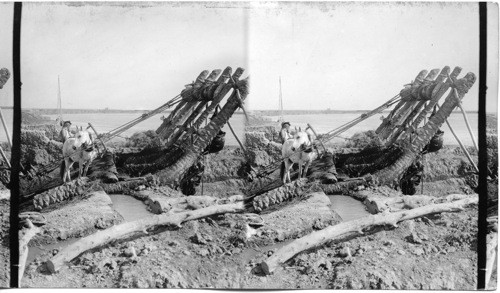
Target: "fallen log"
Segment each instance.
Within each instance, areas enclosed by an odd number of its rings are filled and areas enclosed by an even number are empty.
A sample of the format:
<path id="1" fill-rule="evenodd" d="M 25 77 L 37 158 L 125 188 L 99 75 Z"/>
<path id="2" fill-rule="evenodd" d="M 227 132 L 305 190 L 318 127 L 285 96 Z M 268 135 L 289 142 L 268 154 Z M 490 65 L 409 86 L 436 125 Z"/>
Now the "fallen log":
<path id="1" fill-rule="evenodd" d="M 46 191 L 42 193 L 38 194 L 33 198 L 32 203 L 36 210 L 40 210 L 47 207 L 52 204 L 58 203 L 72 198 L 76 196 L 80 196 L 86 194 L 91 187 L 91 183 L 87 177 L 84 177 L 65 183 L 62 185 Z"/>
<path id="2" fill-rule="evenodd" d="M 422 206 L 432 204 L 448 202 L 466 198 L 471 197 L 471 195 L 461 194 L 451 194 L 445 197 L 437 197 L 425 195 L 410 195 L 394 197 L 369 197 L 365 199 L 364 203 L 368 210 L 371 214 L 375 214 L 383 212 L 393 212 L 402 210 L 407 209 L 411 209 Z"/>
<path id="3" fill-rule="evenodd" d="M 32 204 L 35 210 L 41 210 L 51 205 L 65 201 L 77 197 L 84 196 L 92 190 L 102 190 L 109 194 L 115 194 L 130 193 L 130 191 L 142 185 L 146 187 L 151 186 L 156 184 L 156 177 L 150 174 L 148 176 L 133 178 L 115 183 L 106 183 L 95 181 L 91 181 L 88 177 L 84 177 L 68 182 L 39 194 L 38 194 L 33 197 Z M 29 207 L 23 206 L 23 211 Z"/>
<path id="4" fill-rule="evenodd" d="M 276 205 L 292 199 L 297 198 L 304 196 L 310 192 L 319 191 L 318 187 L 309 183 L 306 178 L 302 178 L 283 185 L 275 189 L 269 191 L 263 194 L 257 196 L 253 198 L 252 205 L 254 211 L 258 213 L 274 205 Z"/>
<path id="5" fill-rule="evenodd" d="M 260 266 L 263 272 L 268 275 L 274 271 L 279 266 L 302 251 L 314 248 L 322 245 L 332 240 L 338 240 L 345 236 L 357 233 L 363 235 L 363 229 L 371 228 L 375 226 L 390 225 L 397 227 L 397 223 L 402 221 L 424 216 L 425 215 L 446 212 L 454 212 L 463 210 L 465 206 L 479 202 L 477 195 L 473 198 L 468 198 L 456 201 L 450 203 L 434 204 L 394 213 L 367 216 L 363 218 L 345 222 L 317 231 L 298 239 L 283 247 L 266 260 L 262 262 Z"/>
<path id="6" fill-rule="evenodd" d="M 41 231 L 42 230 L 38 227 L 34 226 L 32 222 L 28 219 L 27 218 L 26 222 L 28 225 L 28 229 L 26 229 L 24 234 L 19 238 L 19 269 L 18 286 L 20 289 L 21 285 L 21 281 L 24 273 L 29 247 L 28 249 L 28 244 L 33 237 Z"/>
<path id="7" fill-rule="evenodd" d="M 141 177 L 132 178 L 125 181 L 115 183 L 105 184 L 103 183 L 99 184 L 106 193 L 111 194 L 117 194 L 126 193 L 131 190 L 133 190 L 138 187 L 142 185 L 147 186 L 156 185 L 157 178 L 153 175 L 149 174 L 147 176 Z"/>
<path id="8" fill-rule="evenodd" d="M 244 212 L 245 208 L 242 201 L 237 203 L 211 206 L 196 210 L 172 214 L 164 214 L 156 215 L 134 221 L 121 224 L 85 237 L 63 249 L 46 263 L 48 269 L 52 274 L 56 272 L 65 264 L 87 250 L 99 247 L 112 241 L 139 233 L 147 233 L 148 229 L 160 226 L 170 226 L 168 225 L 179 226 L 184 222 L 219 214 Z"/>
<path id="9" fill-rule="evenodd" d="M 244 199 L 244 195 L 234 195 L 228 198 L 220 199 L 210 196 L 191 196 L 171 197 L 167 197 L 160 195 L 157 196 L 149 197 L 147 201 L 152 213 L 157 214 L 165 213 L 170 212 L 175 212 L 198 209 L 204 208 L 212 205 L 221 204 L 233 203 Z"/>

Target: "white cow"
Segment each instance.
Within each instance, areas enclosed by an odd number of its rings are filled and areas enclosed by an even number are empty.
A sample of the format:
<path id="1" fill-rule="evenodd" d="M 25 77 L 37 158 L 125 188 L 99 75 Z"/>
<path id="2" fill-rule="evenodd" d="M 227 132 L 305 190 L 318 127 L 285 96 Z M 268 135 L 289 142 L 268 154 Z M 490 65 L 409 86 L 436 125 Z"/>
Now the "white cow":
<path id="1" fill-rule="evenodd" d="M 313 138 L 311 134 L 307 132 L 303 131 L 299 128 L 299 130 L 292 138 L 285 141 L 282 147 L 282 155 L 285 167 L 283 178 L 283 182 L 285 185 L 288 177 L 288 182 L 291 182 L 290 175 L 290 170 L 294 163 L 298 163 L 299 167 L 299 178 L 302 178 L 306 176 L 310 164 L 318 155 L 313 146 Z"/>
<path id="2" fill-rule="evenodd" d="M 88 131 L 84 131 L 81 127 L 74 137 L 68 139 L 64 142 L 63 149 L 63 154 L 64 160 L 61 166 L 61 175 L 64 182 L 71 181 L 71 177 L 70 173 L 71 167 L 74 162 L 78 162 L 79 168 L 79 178 L 82 176 L 86 176 L 89 167 L 91 163 L 97 156 L 97 151 L 94 146 L 90 133 Z"/>

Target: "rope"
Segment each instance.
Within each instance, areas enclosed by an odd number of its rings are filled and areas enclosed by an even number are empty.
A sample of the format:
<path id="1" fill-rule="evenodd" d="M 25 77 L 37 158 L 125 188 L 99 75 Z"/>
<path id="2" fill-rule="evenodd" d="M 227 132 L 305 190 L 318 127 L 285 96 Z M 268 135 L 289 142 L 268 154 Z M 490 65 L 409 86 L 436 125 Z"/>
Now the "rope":
<path id="1" fill-rule="evenodd" d="M 359 117 L 356 118 L 351 121 L 344 124 L 326 133 L 323 138 L 323 142 L 329 141 L 330 140 L 337 135 L 346 131 L 350 128 L 362 121 L 378 113 L 387 108 L 400 101 L 400 97 L 399 94 L 392 98 L 387 102 L 377 108 L 373 110 L 363 114 Z"/>
<path id="2" fill-rule="evenodd" d="M 109 141 L 112 137 L 117 136 L 130 128 L 143 121 L 150 118 L 155 115 L 169 108 L 178 103 L 182 100 L 180 94 L 161 106 L 130 121 L 116 128 L 101 136 L 103 141 Z"/>

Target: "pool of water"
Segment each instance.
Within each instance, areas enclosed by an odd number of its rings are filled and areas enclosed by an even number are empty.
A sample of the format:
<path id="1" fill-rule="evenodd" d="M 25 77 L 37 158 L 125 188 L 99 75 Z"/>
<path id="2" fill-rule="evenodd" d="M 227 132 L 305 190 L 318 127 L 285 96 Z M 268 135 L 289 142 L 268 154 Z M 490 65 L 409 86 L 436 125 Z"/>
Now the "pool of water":
<path id="1" fill-rule="evenodd" d="M 362 202 L 355 199 L 349 196 L 341 195 L 329 195 L 331 203 L 331 208 L 341 217 L 343 221 L 348 221 L 364 217 L 371 214 L 366 210 L 365 206 Z"/>
<path id="2" fill-rule="evenodd" d="M 138 200 L 131 196 L 119 194 L 113 194 L 109 195 L 112 201 L 113 207 L 117 212 L 123 216 L 125 222 L 133 221 L 139 219 L 149 216 L 153 214 L 146 209 L 146 205 L 142 201 Z M 65 247 L 79 240 L 79 238 L 71 238 L 64 241 L 48 245 L 37 247 L 30 247 L 28 253 L 26 265 L 34 260 L 38 256 L 46 252 L 55 250 L 60 250 Z"/>
<path id="3" fill-rule="evenodd" d="M 78 238 L 71 238 L 57 243 L 41 246 L 33 247 L 29 247 L 28 254 L 26 262 L 26 266 L 27 266 L 38 256 L 46 252 L 56 250 L 60 251 L 63 248 L 79 240 Z"/>
<path id="4" fill-rule="evenodd" d="M 111 194 L 110 197 L 113 203 L 113 207 L 119 214 L 123 216 L 123 217 L 126 222 L 133 221 L 146 217 L 153 215 L 154 214 L 146 209 L 146 205 L 141 201 L 133 197 L 128 195 L 116 194 Z"/>

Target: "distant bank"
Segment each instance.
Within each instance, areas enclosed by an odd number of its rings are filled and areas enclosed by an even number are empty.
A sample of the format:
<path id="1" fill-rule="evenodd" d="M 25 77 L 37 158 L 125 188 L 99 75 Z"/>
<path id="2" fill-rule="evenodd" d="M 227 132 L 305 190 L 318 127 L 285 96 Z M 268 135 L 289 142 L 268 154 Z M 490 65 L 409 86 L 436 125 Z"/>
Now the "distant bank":
<path id="1" fill-rule="evenodd" d="M 325 110 L 284 110 L 283 113 L 285 115 L 296 115 L 319 114 L 346 114 L 365 113 L 372 110 L 335 110 L 327 109 Z M 98 113 L 133 113 L 142 114 L 148 112 L 152 110 L 131 110 L 109 109 L 62 109 L 64 114 L 75 114 Z M 57 108 L 50 109 L 30 108 L 23 108 L 23 111 L 34 113 L 41 115 L 56 115 L 59 113 Z M 280 116 L 280 110 L 253 110 L 249 111 L 257 115 L 262 116 Z M 240 109 L 234 113 L 237 114 L 243 114 L 242 110 Z M 163 112 L 164 113 L 169 113 L 174 109 L 170 109 Z M 466 111 L 472 114 L 478 113 L 477 111 Z M 491 114 L 496 115 L 496 112 L 487 112 L 487 114 Z M 12 109 L 12 107 L 2 107 L 2 109 Z M 382 112 L 387 113 L 393 109 L 389 109 Z M 458 112 L 461 110 L 457 109 L 453 112 Z"/>
<path id="2" fill-rule="evenodd" d="M 78 114 L 107 113 L 114 113 L 112 114 L 121 113 L 134 113 L 141 114 L 146 113 L 153 110 L 131 110 L 109 109 L 62 109 L 63 114 Z M 23 108 L 23 112 L 24 111 L 31 113 L 35 113 L 41 115 L 59 115 L 59 110 L 55 108 L 51 109 L 29 108 Z M 170 109 L 162 112 L 163 113 L 170 113 L 174 109 Z M 234 113 L 237 114 L 244 114 L 240 109 Z M 2 107 L 2 109 L 11 109 L 14 107 Z"/>
<path id="3" fill-rule="evenodd" d="M 320 114 L 357 114 L 355 113 L 364 114 L 372 110 L 334 110 L 328 109 L 326 110 L 284 110 L 283 113 L 285 115 L 299 115 Z M 281 112 L 278 110 L 253 110 L 252 113 L 263 116 L 280 116 Z M 383 113 L 390 113 L 393 109 L 388 109 L 381 112 Z M 476 111 L 467 111 L 467 113 L 475 114 L 479 113 Z M 489 114 L 496 114 L 496 112 L 486 113 Z M 455 113 L 460 111 L 459 109 L 454 111 Z"/>

